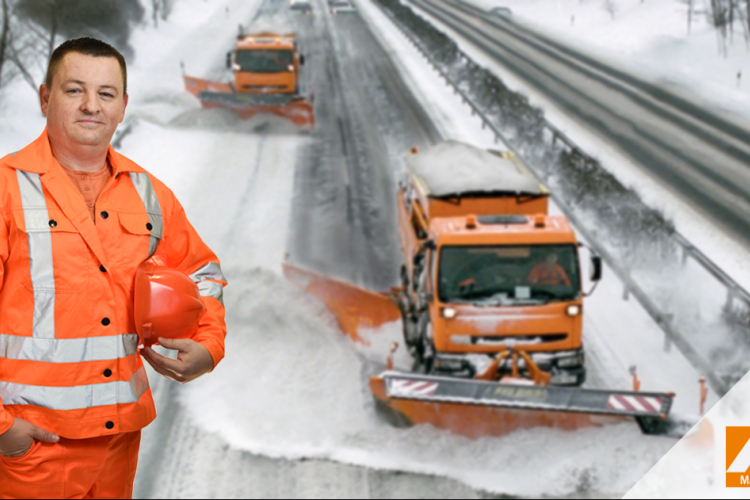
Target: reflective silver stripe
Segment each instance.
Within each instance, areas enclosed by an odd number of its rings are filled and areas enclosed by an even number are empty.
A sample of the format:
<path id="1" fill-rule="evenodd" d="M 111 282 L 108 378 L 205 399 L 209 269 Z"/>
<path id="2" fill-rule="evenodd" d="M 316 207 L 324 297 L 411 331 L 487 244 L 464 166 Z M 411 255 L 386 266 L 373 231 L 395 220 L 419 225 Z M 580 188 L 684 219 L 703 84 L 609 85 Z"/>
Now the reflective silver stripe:
<path id="1" fill-rule="evenodd" d="M 227 281 L 221 270 L 219 263 L 210 262 L 205 265 L 189 276 L 193 281 L 197 283 L 208 279 L 220 281 Z"/>
<path id="2" fill-rule="evenodd" d="M 223 285 L 215 281 L 209 281 L 207 280 L 227 281 L 221 270 L 220 264 L 211 261 L 189 276 L 198 285 L 201 296 L 208 297 L 213 297 L 223 304 Z"/>
<path id="3" fill-rule="evenodd" d="M 135 403 L 140 399 L 140 395 L 135 394 L 131 381 L 119 381 L 108 383 L 68 387 L 51 387 L 26 385 L 7 382 L 0 382 L 0 394 L 4 405 L 18 405 L 33 406 L 62 411 L 83 409 L 121 404 Z"/>
<path id="4" fill-rule="evenodd" d="M 142 395 L 149 389 L 148 377 L 144 366 L 141 366 L 133 375 L 130 380 L 131 389 L 132 389 L 135 399 L 139 400 Z"/>
<path id="5" fill-rule="evenodd" d="M 30 274 L 34 294 L 33 331 L 33 338 L 53 339 L 55 335 L 55 321 L 54 317 L 55 301 L 55 287 L 51 238 L 51 233 L 46 202 L 39 174 L 32 173 L 16 170 L 21 197 L 28 240 L 30 265 Z"/>
<path id="6" fill-rule="evenodd" d="M 90 361 L 104 361 L 115 360 L 137 354 L 139 339 L 137 334 L 128 334 L 119 336 L 70 339 L 44 339 L 6 335 L 0 335 L 0 358 L 56 363 L 80 363 Z"/>
<path id="7" fill-rule="evenodd" d="M 223 306 L 223 285 L 220 283 L 212 281 L 202 281 L 198 283 L 199 291 L 201 296 L 206 297 L 211 297 L 216 298 Z"/>
<path id="8" fill-rule="evenodd" d="M 147 213 L 152 226 L 150 240 L 149 259 L 156 251 L 158 246 L 159 240 L 163 238 L 163 217 L 158 198 L 155 192 L 149 176 L 146 172 L 142 173 L 130 172 L 129 175 L 133 184 L 141 199 Z"/>

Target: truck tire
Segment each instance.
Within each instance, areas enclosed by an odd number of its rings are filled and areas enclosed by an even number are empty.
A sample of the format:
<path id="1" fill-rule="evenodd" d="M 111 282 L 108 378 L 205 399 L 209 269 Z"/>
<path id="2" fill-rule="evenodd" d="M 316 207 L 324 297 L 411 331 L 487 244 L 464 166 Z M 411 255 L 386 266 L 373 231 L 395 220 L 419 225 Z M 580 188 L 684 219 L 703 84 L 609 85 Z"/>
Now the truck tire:
<path id="1" fill-rule="evenodd" d="M 406 288 L 408 289 L 409 285 L 409 277 L 407 268 L 405 264 L 402 264 L 400 268 L 400 273 L 401 285 Z"/>
<path id="2" fill-rule="evenodd" d="M 433 341 L 429 333 L 431 324 L 428 311 L 423 311 L 419 316 L 417 323 L 418 339 L 418 344 L 415 348 L 419 355 L 414 358 L 418 363 L 419 373 L 428 374 L 432 372 L 434 363 L 435 349 Z"/>

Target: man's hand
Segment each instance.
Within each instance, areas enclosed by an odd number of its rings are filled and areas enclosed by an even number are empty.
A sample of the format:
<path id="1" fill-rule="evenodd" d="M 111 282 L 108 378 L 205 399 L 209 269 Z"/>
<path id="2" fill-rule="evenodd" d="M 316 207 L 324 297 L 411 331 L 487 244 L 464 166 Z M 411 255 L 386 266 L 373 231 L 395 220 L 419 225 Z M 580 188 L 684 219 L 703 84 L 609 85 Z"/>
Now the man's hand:
<path id="1" fill-rule="evenodd" d="M 183 384 L 190 382 L 211 371 L 214 367 L 213 359 L 208 350 L 199 343 L 189 339 L 175 339 L 159 338 L 159 344 L 165 348 L 179 351 L 176 361 L 156 353 L 151 347 L 146 347 L 142 350 L 142 354 L 148 363 L 159 373 L 170 380 L 174 380 Z"/>
<path id="2" fill-rule="evenodd" d="M 46 442 L 53 443 L 58 442 L 60 438 L 55 434 L 45 430 L 25 420 L 19 418 L 15 418 L 13 426 L 7 431 L 0 435 L 0 455 L 10 458 L 20 457 L 29 451 L 35 439 Z"/>

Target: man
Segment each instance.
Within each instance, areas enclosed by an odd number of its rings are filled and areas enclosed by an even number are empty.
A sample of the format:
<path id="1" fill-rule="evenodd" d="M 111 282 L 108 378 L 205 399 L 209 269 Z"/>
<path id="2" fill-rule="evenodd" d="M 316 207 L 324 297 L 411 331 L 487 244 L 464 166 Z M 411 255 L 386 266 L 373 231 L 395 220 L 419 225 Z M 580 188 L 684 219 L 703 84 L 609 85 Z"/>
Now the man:
<path id="1" fill-rule="evenodd" d="M 221 291 L 226 283 L 215 255 L 199 238 L 172 192 L 150 174 L 112 149 L 110 142 L 128 103 L 125 59 L 113 48 L 98 40 L 84 38 L 63 43 L 52 55 L 45 83 L 40 88 L 41 111 L 47 116 L 47 128 L 35 143 L 0 160 L 0 415 L 0 498 L 131 498 L 141 430 L 157 416 L 140 354 L 158 373 L 184 384 L 211 371 L 224 356 L 225 325 Z M 197 282 L 206 310 L 192 339 L 175 340 L 159 339 L 162 346 L 179 351 L 177 360 L 168 359 L 145 347 L 139 355 L 133 315 L 133 287 L 136 268 L 151 256 L 161 257 Z"/>
<path id="2" fill-rule="evenodd" d="M 571 282 L 565 270 L 558 263 L 558 255 L 554 252 L 550 252 L 546 258 L 546 262 L 536 265 L 532 270 L 528 278 L 528 282 L 533 285 L 550 286 L 559 286 L 563 285 L 570 286 Z"/>

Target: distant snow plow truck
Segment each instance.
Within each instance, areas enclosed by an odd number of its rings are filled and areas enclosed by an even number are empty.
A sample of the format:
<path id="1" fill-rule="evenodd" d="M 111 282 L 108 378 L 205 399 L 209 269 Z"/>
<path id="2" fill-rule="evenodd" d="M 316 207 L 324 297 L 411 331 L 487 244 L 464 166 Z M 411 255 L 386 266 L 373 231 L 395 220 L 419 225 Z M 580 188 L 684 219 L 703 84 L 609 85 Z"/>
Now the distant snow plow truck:
<path id="1" fill-rule="evenodd" d="M 583 292 L 576 235 L 565 217 L 548 215 L 548 189 L 540 185 L 512 153 L 487 151 L 449 140 L 421 153 L 414 149 L 406 158 L 409 180 L 400 184 L 398 200 L 399 228 L 405 261 L 402 271 L 402 286 L 385 293 L 374 293 L 286 263 L 285 275 L 323 301 L 336 317 L 342 330 L 356 341 L 365 342 L 362 333 L 401 319 L 404 341 L 415 363 L 411 372 L 387 371 L 370 379 L 370 388 L 377 404 L 396 424 L 428 423 L 468 437 L 497 436 L 523 428 L 543 426 L 570 430 L 635 419 L 645 434 L 675 434 L 677 427 L 668 417 L 675 394 L 580 389 L 585 378 L 584 357 L 582 342 Z M 602 260 L 592 256 L 592 282 L 601 278 Z"/>
<path id="2" fill-rule="evenodd" d="M 243 119 L 248 119 L 258 114 L 272 114 L 288 119 L 300 128 L 311 130 L 316 126 L 311 97 L 303 96 L 300 91 L 299 78 L 300 65 L 304 65 L 304 56 L 299 53 L 295 34 L 285 26 L 277 23 L 263 22 L 256 25 L 244 33 L 241 28 L 233 51 L 227 54 L 227 68 L 232 70 L 235 80 L 230 83 L 211 81 L 184 75 L 185 89 L 198 98 L 204 108 L 223 108 L 232 109 Z"/>

